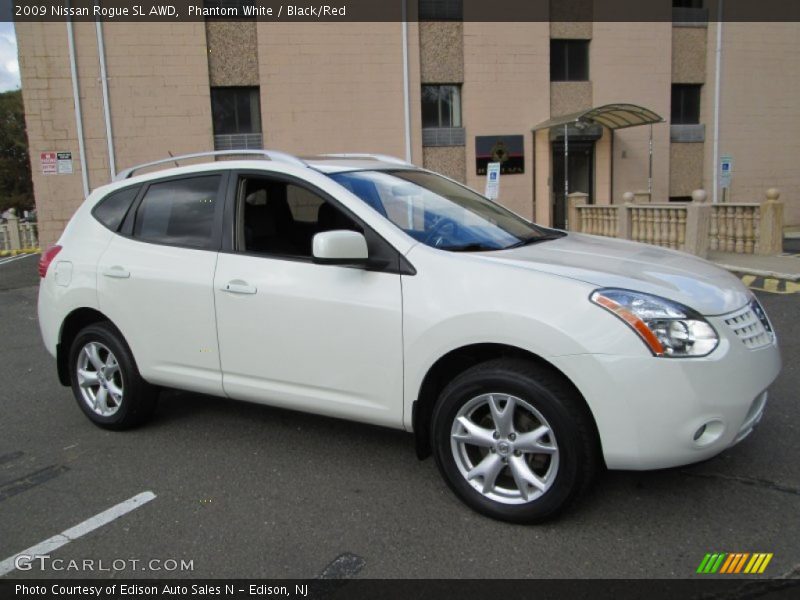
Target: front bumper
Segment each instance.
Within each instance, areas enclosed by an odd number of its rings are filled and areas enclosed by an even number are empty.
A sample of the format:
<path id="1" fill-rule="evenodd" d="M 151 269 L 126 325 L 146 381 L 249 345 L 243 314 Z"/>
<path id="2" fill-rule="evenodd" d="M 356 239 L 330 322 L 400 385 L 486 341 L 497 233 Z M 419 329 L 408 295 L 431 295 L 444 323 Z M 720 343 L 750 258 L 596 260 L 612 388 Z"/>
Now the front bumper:
<path id="1" fill-rule="evenodd" d="M 709 318 L 721 337 L 719 347 L 709 357 L 693 359 L 673 359 L 648 356 L 577 355 L 559 357 L 553 361 L 575 384 L 584 396 L 596 420 L 606 463 L 609 468 L 640 470 L 674 467 L 707 459 L 746 438 L 763 416 L 767 398 L 766 390 L 778 375 L 782 363 L 776 340 L 755 350 L 748 348 L 733 333 L 722 318 Z"/>

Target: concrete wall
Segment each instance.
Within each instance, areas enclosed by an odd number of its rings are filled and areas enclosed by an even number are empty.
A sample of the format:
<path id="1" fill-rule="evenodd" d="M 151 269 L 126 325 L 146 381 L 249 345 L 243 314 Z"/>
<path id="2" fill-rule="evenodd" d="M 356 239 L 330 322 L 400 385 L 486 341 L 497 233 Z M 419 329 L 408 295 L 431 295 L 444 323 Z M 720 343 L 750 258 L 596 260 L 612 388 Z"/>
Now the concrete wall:
<path id="1" fill-rule="evenodd" d="M 672 83 L 695 83 L 700 84 L 705 83 L 707 36 L 707 27 L 673 27 L 672 34 Z"/>
<path id="2" fill-rule="evenodd" d="M 668 123 L 654 126 L 654 201 L 665 201 L 669 195 L 686 195 L 697 186 L 712 190 L 714 44 L 717 28 L 673 28 L 671 23 L 409 23 L 410 99 L 413 161 L 450 174 L 481 191 L 485 179 L 475 173 L 475 136 L 523 134 L 525 142 L 525 174 L 502 176 L 499 201 L 525 216 L 549 223 L 552 198 L 551 149 L 547 131 L 533 135 L 530 128 L 557 113 L 614 102 L 642 104 L 669 119 L 671 82 L 704 82 L 700 121 L 706 124 L 706 144 L 670 144 Z M 299 153 L 362 151 L 405 155 L 401 25 L 397 23 L 196 23 L 104 24 L 117 169 L 178 153 L 211 149 L 213 145 L 209 85 L 260 85 L 264 145 Z M 734 155 L 732 201 L 761 200 L 767 187 L 781 188 L 788 225 L 800 225 L 800 179 L 796 172 L 800 150 L 800 23 L 727 23 L 724 32 L 720 153 Z M 83 197 L 65 23 L 17 23 L 20 62 L 42 242 L 52 244 Z M 595 146 L 596 202 L 619 202 L 623 192 L 647 189 L 647 126 L 607 133 Z M 74 24 L 90 186 L 97 187 L 110 179 L 94 23 Z M 443 83 L 461 80 L 466 147 L 422 149 L 420 91 L 422 81 Z M 590 38 L 590 83 L 550 84 L 549 48 L 550 36 Z M 72 151 L 75 174 L 44 177 L 40 173 L 39 152 Z"/>
<path id="3" fill-rule="evenodd" d="M 622 23 L 594 22 L 592 41 L 590 47 L 590 71 L 593 84 L 594 105 L 622 102 L 637 104 L 649 108 L 668 120 L 670 108 L 672 61 L 670 49 L 673 28 L 671 23 Z M 613 200 L 618 203 L 626 191 L 647 190 L 648 156 L 648 126 L 642 126 L 615 131 L 613 148 Z M 653 201 L 666 201 L 669 193 L 669 124 L 654 125 L 654 150 Z"/>
<path id="4" fill-rule="evenodd" d="M 499 201 L 525 217 L 532 218 L 534 213 L 533 196 L 533 139 L 530 128 L 549 117 L 549 42 L 549 23 L 493 23 L 465 22 L 464 27 L 464 69 L 465 81 L 462 101 L 467 136 L 466 155 L 467 184 L 481 191 L 485 185 L 485 178 L 476 174 L 475 161 L 475 136 L 523 134 L 525 142 L 525 174 L 501 176 Z"/>
<path id="5" fill-rule="evenodd" d="M 211 86 L 259 86 L 257 27 L 255 21 L 206 20 L 206 33 L 208 48 L 208 60 L 209 80 Z"/>
<path id="6" fill-rule="evenodd" d="M 729 199 L 736 202 L 763 201 L 766 188 L 778 187 L 785 206 L 784 224 L 790 226 L 800 225 L 800 177 L 798 173 L 798 158 L 800 154 L 800 75 L 800 23 L 724 23 L 723 28 L 723 46 L 721 92 L 720 155 L 731 155 L 734 159 L 734 169 Z M 703 120 L 707 125 L 705 156 L 704 186 L 710 193 L 715 169 L 713 164 L 713 89 L 709 89 L 703 108 Z M 712 88 L 714 75 L 714 49 L 716 41 L 716 24 L 709 24 L 707 62 L 708 88 Z"/>
<path id="7" fill-rule="evenodd" d="M 376 152 L 405 156 L 401 23 L 296 23 L 258 22 L 258 57 L 261 91 L 261 109 L 265 146 L 297 153 L 346 152 Z M 409 31 L 409 42 L 415 46 L 416 66 L 411 78 L 411 105 L 415 123 L 415 157 L 421 162 L 420 101 L 418 33 Z"/>
<path id="8" fill-rule="evenodd" d="M 446 147 L 423 147 L 423 163 L 426 168 L 445 175 L 462 183 L 466 181 L 466 156 L 464 147 L 444 146 Z"/>
<path id="9" fill-rule="evenodd" d="M 563 82 L 552 82 L 550 85 L 550 112 L 553 117 L 569 114 L 583 110 L 589 109 L 593 106 L 592 81 L 565 81 Z"/>
<path id="10" fill-rule="evenodd" d="M 106 23 L 104 29 L 117 169 L 162 157 L 169 151 L 176 153 L 208 149 L 212 144 L 209 90 L 204 23 L 169 24 Z M 35 193 L 40 223 L 40 243 L 45 247 L 55 242 L 66 223 L 83 199 L 80 158 L 69 64 L 66 25 L 62 23 L 16 23 Z M 110 175 L 95 27 L 93 23 L 76 23 L 74 27 L 89 181 L 91 190 L 110 181 Z M 75 173 L 70 175 L 42 176 L 38 154 L 45 151 L 72 151 Z"/>
<path id="11" fill-rule="evenodd" d="M 671 143 L 670 148 L 670 196 L 691 196 L 693 191 L 703 187 L 704 157 L 704 143 Z"/>
<path id="12" fill-rule="evenodd" d="M 16 23 L 19 51 L 19 61 L 22 80 L 34 190 L 38 211 L 40 244 L 43 248 L 53 243 L 82 199 L 80 172 L 82 167 L 78 159 L 71 82 L 69 75 L 69 64 L 66 50 L 67 40 L 65 24 Z M 39 163 L 39 153 L 46 151 L 73 151 L 75 175 L 42 176 Z"/>
<path id="13" fill-rule="evenodd" d="M 420 22 L 419 27 L 421 78 L 422 83 L 460 83 L 464 81 L 463 28 L 463 22 Z"/>

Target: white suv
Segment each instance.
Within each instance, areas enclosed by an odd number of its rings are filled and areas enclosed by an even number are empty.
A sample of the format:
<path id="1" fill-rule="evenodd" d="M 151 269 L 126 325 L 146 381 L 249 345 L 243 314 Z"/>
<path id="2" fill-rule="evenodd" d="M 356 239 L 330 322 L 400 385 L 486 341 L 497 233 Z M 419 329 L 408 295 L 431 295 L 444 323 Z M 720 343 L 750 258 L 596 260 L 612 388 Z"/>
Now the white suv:
<path id="1" fill-rule="evenodd" d="M 80 408 L 95 424 L 116 430 L 139 424 L 153 414 L 159 387 L 177 388 L 413 431 L 420 458 L 433 453 L 444 480 L 467 505 L 488 516 L 515 522 L 536 522 L 555 514 L 586 487 L 598 469 L 659 469 L 707 459 L 743 439 L 762 417 L 769 386 L 780 371 L 780 355 L 770 322 L 755 297 L 734 276 L 696 257 L 652 246 L 559 231 L 534 225 L 454 181 L 391 157 L 372 155 L 328 155 L 304 159 L 267 150 L 257 159 L 208 162 L 131 177 L 133 170 L 222 152 L 171 158 L 126 171 L 112 184 L 95 190 L 75 214 L 58 242 L 42 256 L 39 318 L 45 345 L 56 358 L 61 383 L 71 386 Z"/>

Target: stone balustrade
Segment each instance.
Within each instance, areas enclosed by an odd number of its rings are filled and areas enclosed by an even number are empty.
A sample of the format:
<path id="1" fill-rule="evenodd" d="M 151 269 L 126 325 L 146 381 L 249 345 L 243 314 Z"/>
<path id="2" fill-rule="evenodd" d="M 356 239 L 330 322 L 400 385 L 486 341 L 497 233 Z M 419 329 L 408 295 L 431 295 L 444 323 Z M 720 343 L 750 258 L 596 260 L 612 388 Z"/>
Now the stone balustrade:
<path id="1" fill-rule="evenodd" d="M 705 257 L 709 251 L 749 254 L 774 255 L 782 252 L 783 204 L 778 201 L 780 194 L 776 189 L 769 189 L 764 203 L 706 204 L 706 192 L 695 190 L 692 203 L 635 203 L 633 194 L 624 194 L 625 203 L 613 205 L 586 205 L 588 195 L 581 193 L 570 194 L 568 201 L 567 229 L 589 234 L 630 240 L 683 251 Z"/>
<path id="2" fill-rule="evenodd" d="M 582 205 L 584 206 L 577 206 L 580 224 L 580 231 L 590 234 L 611 237 L 617 237 L 618 233 L 618 216 L 619 206 L 611 205 Z"/>
<path id="3" fill-rule="evenodd" d="M 687 207 L 678 205 L 652 204 L 650 205 L 637 205 L 626 207 L 627 217 L 630 221 L 630 240 L 680 250 L 686 250 Z"/>
<path id="4" fill-rule="evenodd" d="M 0 253 L 9 253 L 19 251 L 29 252 L 38 250 L 38 235 L 36 223 L 21 222 L 12 209 L 12 211 L 6 219 L 5 223 L 0 222 Z"/>

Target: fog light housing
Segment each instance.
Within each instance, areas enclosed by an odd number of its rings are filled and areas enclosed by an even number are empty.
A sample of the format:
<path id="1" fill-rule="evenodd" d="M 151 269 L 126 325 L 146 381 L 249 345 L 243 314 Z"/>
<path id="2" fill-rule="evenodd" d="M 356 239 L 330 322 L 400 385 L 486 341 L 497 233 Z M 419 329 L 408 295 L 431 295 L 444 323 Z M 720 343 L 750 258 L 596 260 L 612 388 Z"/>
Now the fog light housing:
<path id="1" fill-rule="evenodd" d="M 700 439 L 701 436 L 705 433 L 706 429 L 706 425 L 704 424 L 696 431 L 692 439 L 696 442 Z"/>
<path id="2" fill-rule="evenodd" d="M 724 432 L 725 427 L 722 421 L 718 420 L 711 420 L 700 426 L 695 432 L 693 436 L 693 442 L 698 447 L 706 447 L 718 441 Z"/>

